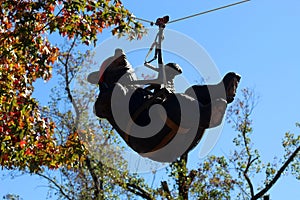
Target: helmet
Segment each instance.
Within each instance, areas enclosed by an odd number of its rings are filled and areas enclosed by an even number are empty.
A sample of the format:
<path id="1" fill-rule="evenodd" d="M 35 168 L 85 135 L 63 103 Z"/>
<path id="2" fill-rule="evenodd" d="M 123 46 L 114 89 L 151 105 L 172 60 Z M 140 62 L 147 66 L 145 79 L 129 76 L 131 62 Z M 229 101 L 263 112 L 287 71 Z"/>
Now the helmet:
<path id="1" fill-rule="evenodd" d="M 182 73 L 182 68 L 176 63 L 169 63 L 164 66 L 169 67 L 172 69 L 173 69 L 172 72 L 173 70 L 174 72 L 174 69 L 177 74 L 178 75 Z M 168 68 L 165 69 L 168 70 Z"/>
<path id="2" fill-rule="evenodd" d="M 122 49 L 118 48 L 115 50 L 114 56 L 109 57 L 103 61 L 100 67 L 99 71 L 95 71 L 89 74 L 87 78 L 87 81 L 93 84 L 97 84 L 103 81 L 103 74 L 107 68 L 114 60 L 123 55 L 125 55 L 124 51 Z"/>

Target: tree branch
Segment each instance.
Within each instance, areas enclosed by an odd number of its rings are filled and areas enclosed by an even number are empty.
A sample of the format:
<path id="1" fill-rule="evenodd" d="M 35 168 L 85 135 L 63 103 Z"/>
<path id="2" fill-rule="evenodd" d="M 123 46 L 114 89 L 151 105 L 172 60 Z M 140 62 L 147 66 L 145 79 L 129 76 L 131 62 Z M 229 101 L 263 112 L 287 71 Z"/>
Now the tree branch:
<path id="1" fill-rule="evenodd" d="M 244 126 L 242 130 L 242 134 L 245 148 L 247 153 L 248 158 L 247 165 L 244 171 L 243 170 L 243 174 L 245 178 L 250 189 L 251 198 L 252 197 L 254 197 L 254 190 L 253 185 L 250 178 L 249 179 L 248 172 L 250 167 L 255 160 L 259 158 L 256 158 L 252 160 L 252 156 L 250 151 L 249 144 L 247 140 L 247 135 L 246 137 L 247 131 L 247 127 L 246 125 L 248 118 L 247 112 L 245 115 L 244 123 L 243 121 Z"/>
<path id="2" fill-rule="evenodd" d="M 250 151 L 249 142 L 248 144 L 246 133 L 247 135 L 247 127 L 245 124 L 242 130 L 242 135 L 244 143 L 244 144 L 248 158 L 246 167 L 244 171 L 243 170 L 243 175 L 246 180 L 248 185 L 250 189 L 251 198 L 252 197 L 254 197 L 254 188 L 250 178 L 249 179 L 248 172 L 250 167 L 255 160 L 259 158 L 257 157 L 252 160 L 252 156 Z M 242 123 L 246 124 L 248 120 L 248 116 L 249 116 L 246 112 L 244 122 Z"/>
<path id="3" fill-rule="evenodd" d="M 168 200 L 172 200 L 173 199 L 170 192 L 168 185 L 166 181 L 162 181 L 161 184 L 162 184 L 162 188 L 166 193 L 167 194 L 166 197 Z"/>
<path id="4" fill-rule="evenodd" d="M 248 173 L 250 167 L 254 161 L 258 159 L 258 157 L 254 158 L 256 159 L 251 160 L 251 156 L 252 158 L 251 154 L 248 159 L 247 165 L 244 171 L 243 170 L 243 174 L 247 182 L 250 189 L 251 198 L 252 197 L 254 197 L 254 188 L 250 178 L 249 177 L 247 173 Z"/>
<path id="5" fill-rule="evenodd" d="M 267 184 L 266 185 L 264 189 L 263 189 L 259 192 L 253 197 L 252 196 L 251 200 L 256 200 L 260 198 L 265 194 L 266 194 L 271 187 L 277 182 L 281 175 L 286 169 L 288 166 L 294 159 L 300 151 L 300 145 L 286 161 L 283 165 L 278 171 L 272 180 Z"/>
<path id="6" fill-rule="evenodd" d="M 126 186 L 126 187 L 128 190 L 129 191 L 145 199 L 150 200 L 154 200 L 154 199 L 150 193 L 142 188 L 136 184 L 127 183 Z"/>
<path id="7" fill-rule="evenodd" d="M 189 183 L 187 185 L 188 189 L 189 189 L 191 185 L 194 180 L 194 179 L 196 176 L 197 175 L 197 171 L 195 170 L 191 170 L 188 176 L 189 180 Z"/>
<path id="8" fill-rule="evenodd" d="M 102 193 L 99 181 L 97 176 L 94 171 L 94 170 L 91 165 L 91 161 L 89 157 L 87 156 L 86 155 L 86 160 L 85 160 L 88 170 L 92 177 L 94 184 L 95 191 L 94 194 L 95 197 L 94 198 L 98 200 L 98 199 L 102 199 L 103 197 L 103 195 L 101 195 L 99 197 L 100 192 Z"/>
<path id="9" fill-rule="evenodd" d="M 179 166 L 178 175 L 177 185 L 178 184 L 179 197 L 180 197 L 186 200 L 187 198 L 188 200 L 188 190 L 187 183 L 186 166 L 188 157 L 187 154 L 185 154 L 181 156 L 179 161 L 178 162 Z"/>
<path id="10" fill-rule="evenodd" d="M 130 180 L 127 182 L 120 180 L 122 181 L 115 179 L 117 180 L 114 180 L 116 184 L 117 184 L 121 187 L 124 187 L 124 184 L 126 189 L 134 194 L 135 194 L 145 199 L 150 200 L 155 200 L 155 199 L 151 194 L 151 193 L 141 187 L 136 184 L 130 183 Z M 101 166 L 103 170 L 115 171 L 119 173 L 122 173 L 117 170 L 113 168 L 107 166 L 100 161 L 97 161 Z M 96 175 L 95 176 L 96 178 Z M 101 186 L 101 183 L 100 184 Z"/>
<path id="11" fill-rule="evenodd" d="M 67 95 L 74 108 L 76 114 L 75 125 L 77 126 L 79 118 L 80 112 L 79 114 L 79 109 L 75 102 L 74 101 L 72 93 L 70 87 L 69 69 L 69 64 L 70 54 L 72 50 L 75 46 L 77 38 L 77 35 L 76 35 L 67 53 L 67 56 L 65 61 L 59 58 L 59 61 L 63 64 L 65 73 L 64 80 L 65 78 L 65 89 L 67 93 Z"/>
<path id="12" fill-rule="evenodd" d="M 68 51 L 67 56 L 65 62 L 63 60 L 59 59 L 62 64 L 64 65 L 65 75 L 65 82 L 66 86 L 65 89 L 67 92 L 68 97 L 71 103 L 73 103 L 73 98 L 70 90 L 70 86 L 69 83 L 70 85 L 69 74 L 69 68 L 68 64 L 70 56 L 70 53 L 74 46 L 75 46 L 76 39 L 76 37 L 73 41 L 71 46 L 69 50 Z"/>
<path id="13" fill-rule="evenodd" d="M 71 200 L 73 199 L 69 197 L 68 194 L 65 193 L 61 185 L 58 184 L 58 183 L 47 176 L 41 173 L 37 172 L 36 174 L 44 178 L 53 184 L 58 188 L 60 192 L 66 199 Z"/>

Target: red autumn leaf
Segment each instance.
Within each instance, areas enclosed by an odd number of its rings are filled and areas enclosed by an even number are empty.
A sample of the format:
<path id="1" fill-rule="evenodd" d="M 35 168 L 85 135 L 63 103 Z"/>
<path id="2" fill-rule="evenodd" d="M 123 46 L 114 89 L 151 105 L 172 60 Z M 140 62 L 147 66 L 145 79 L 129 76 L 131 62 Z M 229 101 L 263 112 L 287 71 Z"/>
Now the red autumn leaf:
<path id="1" fill-rule="evenodd" d="M 33 154 L 32 150 L 29 148 L 27 149 L 26 150 L 24 154 L 30 156 L 34 155 Z"/>
<path id="2" fill-rule="evenodd" d="M 24 148 L 27 142 L 23 140 L 21 141 L 20 142 L 20 147 L 23 148 Z"/>
<path id="3" fill-rule="evenodd" d="M 51 4 L 49 7 L 49 11 L 52 12 L 54 12 L 55 8 L 55 5 Z"/>
<path id="4" fill-rule="evenodd" d="M 35 146 L 39 149 L 43 149 L 44 147 L 45 146 L 41 143 L 39 143 Z"/>

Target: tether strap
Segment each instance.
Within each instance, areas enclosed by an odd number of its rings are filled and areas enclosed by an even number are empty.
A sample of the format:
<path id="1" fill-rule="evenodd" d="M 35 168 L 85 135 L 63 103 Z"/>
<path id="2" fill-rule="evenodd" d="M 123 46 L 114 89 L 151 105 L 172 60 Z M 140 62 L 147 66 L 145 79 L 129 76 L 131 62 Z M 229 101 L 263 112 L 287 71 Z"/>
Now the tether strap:
<path id="1" fill-rule="evenodd" d="M 157 34 L 154 41 L 151 46 L 145 58 L 145 63 L 150 63 L 155 60 L 157 59 L 157 48 L 158 42 L 157 42 L 159 35 Z M 147 60 L 149 56 L 153 50 L 155 47 L 155 54 L 153 58 L 154 59 L 152 59 L 148 61 Z"/>
<path id="2" fill-rule="evenodd" d="M 171 130 L 158 145 L 153 148 L 150 152 L 153 152 L 158 150 L 162 148 L 168 144 L 175 136 L 177 134 L 184 134 L 188 132 L 189 130 L 190 129 L 183 128 L 178 125 L 172 120 L 168 117 L 167 116 L 166 123 L 166 124 Z M 160 116 L 163 120 L 163 117 L 160 113 Z"/>
<path id="3" fill-rule="evenodd" d="M 145 63 L 150 63 L 155 60 L 157 59 L 157 51 L 156 50 L 157 42 L 156 41 L 154 42 L 153 43 L 150 48 L 145 58 L 145 62 L 144 60 Z M 153 50 L 154 46 L 155 48 L 155 54 L 153 58 L 154 59 L 152 59 L 148 61 L 147 60 L 149 56 Z"/>

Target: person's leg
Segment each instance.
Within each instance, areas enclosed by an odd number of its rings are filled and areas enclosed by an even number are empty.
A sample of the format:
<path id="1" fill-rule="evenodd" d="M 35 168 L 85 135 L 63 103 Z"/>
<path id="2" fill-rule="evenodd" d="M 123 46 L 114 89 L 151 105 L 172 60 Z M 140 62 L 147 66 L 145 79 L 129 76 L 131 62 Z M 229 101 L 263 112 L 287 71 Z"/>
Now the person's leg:
<path id="1" fill-rule="evenodd" d="M 241 77 L 237 74 L 233 72 L 228 72 L 224 77 L 220 83 L 213 85 L 194 85 L 189 88 L 184 93 L 196 99 L 204 105 L 210 104 L 212 100 L 219 99 L 224 99 L 228 102 L 226 103 L 230 103 L 233 101 L 236 94 L 236 90 Z"/>
<path id="2" fill-rule="evenodd" d="M 210 104 L 212 99 L 216 98 L 220 98 L 221 95 L 219 94 L 223 91 L 219 91 L 220 89 L 219 85 L 193 85 L 185 91 L 185 94 L 199 101 L 201 104 L 206 105 Z"/>
<path id="3" fill-rule="evenodd" d="M 217 84 L 215 85 L 195 85 L 187 89 L 185 93 L 186 94 L 192 97 L 196 100 L 198 101 L 200 113 L 200 127 L 205 128 L 210 128 L 218 126 L 222 121 L 227 105 L 226 97 L 225 93 L 225 89 L 222 84 Z"/>
<path id="4" fill-rule="evenodd" d="M 200 117 L 199 126 L 205 128 L 211 128 L 220 125 L 223 119 L 227 106 L 227 104 L 232 102 L 235 96 L 237 87 L 240 80 L 240 76 L 235 73 L 231 72 L 226 74 L 220 83 L 213 85 L 194 85 L 186 90 L 185 94 L 195 99 L 199 102 Z"/>

